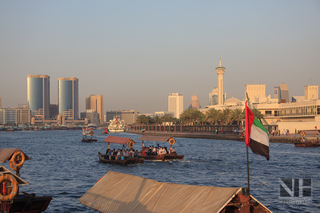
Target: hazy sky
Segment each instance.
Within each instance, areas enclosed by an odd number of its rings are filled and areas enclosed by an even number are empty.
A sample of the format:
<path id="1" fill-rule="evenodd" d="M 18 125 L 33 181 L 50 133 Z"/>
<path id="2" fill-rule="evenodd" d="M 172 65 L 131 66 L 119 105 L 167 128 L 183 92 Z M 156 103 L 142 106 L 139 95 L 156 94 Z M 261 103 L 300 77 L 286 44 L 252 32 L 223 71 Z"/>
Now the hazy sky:
<path id="1" fill-rule="evenodd" d="M 320 0 L 217 1 L 159 0 L 85 1 L 81 0 L 55 1 L 9 1 L 0 0 L 0 95 L 2 99 L 2 107 L 15 107 L 26 102 L 26 94 L 27 74 L 43 74 L 51 76 L 51 103 L 56 103 L 58 99 L 58 77 L 75 77 L 79 78 L 80 111 L 84 111 L 85 98 L 91 94 L 104 95 L 104 111 L 134 109 L 142 112 L 167 111 L 168 94 L 181 92 L 184 97 L 184 110 L 189 106 L 192 95 L 198 95 L 201 107 L 209 105 L 208 93 L 217 85 L 217 75 L 215 70 L 221 57 L 222 66 L 226 67 L 224 78 L 224 90 L 229 98 L 233 96 L 239 99 L 244 99 L 244 84 L 266 84 L 266 95 L 272 94 L 273 88 L 283 82 L 288 84 L 289 96 L 303 96 L 305 85 L 320 85 Z"/>

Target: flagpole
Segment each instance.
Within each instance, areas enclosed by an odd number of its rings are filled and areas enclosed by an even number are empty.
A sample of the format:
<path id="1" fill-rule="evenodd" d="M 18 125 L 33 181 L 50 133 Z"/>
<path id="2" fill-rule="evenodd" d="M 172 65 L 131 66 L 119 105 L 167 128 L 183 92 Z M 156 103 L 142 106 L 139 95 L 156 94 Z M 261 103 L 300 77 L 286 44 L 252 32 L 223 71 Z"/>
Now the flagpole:
<path id="1" fill-rule="evenodd" d="M 246 149 L 247 159 L 247 174 L 248 188 L 248 193 L 250 196 L 250 183 L 249 168 L 249 158 L 248 149 L 248 145 L 246 145 Z"/>

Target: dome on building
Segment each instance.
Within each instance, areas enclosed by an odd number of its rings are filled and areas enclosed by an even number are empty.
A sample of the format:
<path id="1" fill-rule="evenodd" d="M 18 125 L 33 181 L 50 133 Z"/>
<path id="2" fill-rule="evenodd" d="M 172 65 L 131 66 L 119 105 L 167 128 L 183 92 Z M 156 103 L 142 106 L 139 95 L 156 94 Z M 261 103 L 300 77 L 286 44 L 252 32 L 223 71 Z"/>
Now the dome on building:
<path id="1" fill-rule="evenodd" d="M 224 103 L 224 105 L 232 105 L 230 106 L 234 105 L 232 106 L 241 105 L 241 100 L 240 100 L 236 98 L 232 97 L 233 98 L 227 99 Z"/>
<path id="2" fill-rule="evenodd" d="M 198 100 L 198 96 L 197 95 L 193 95 L 191 98 L 192 103 L 193 102 L 197 102 Z"/>

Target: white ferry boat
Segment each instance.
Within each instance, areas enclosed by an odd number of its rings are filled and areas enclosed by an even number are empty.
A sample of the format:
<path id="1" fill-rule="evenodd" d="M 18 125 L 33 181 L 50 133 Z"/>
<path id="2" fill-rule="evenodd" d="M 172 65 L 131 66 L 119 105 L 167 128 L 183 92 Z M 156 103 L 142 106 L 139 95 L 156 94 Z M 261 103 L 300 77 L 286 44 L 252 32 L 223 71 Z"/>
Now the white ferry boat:
<path id="1" fill-rule="evenodd" d="M 124 121 L 125 120 L 122 120 L 118 119 L 120 118 L 114 117 L 114 119 L 109 121 L 110 122 L 108 128 L 109 132 L 124 132 L 126 129 L 126 125 Z"/>

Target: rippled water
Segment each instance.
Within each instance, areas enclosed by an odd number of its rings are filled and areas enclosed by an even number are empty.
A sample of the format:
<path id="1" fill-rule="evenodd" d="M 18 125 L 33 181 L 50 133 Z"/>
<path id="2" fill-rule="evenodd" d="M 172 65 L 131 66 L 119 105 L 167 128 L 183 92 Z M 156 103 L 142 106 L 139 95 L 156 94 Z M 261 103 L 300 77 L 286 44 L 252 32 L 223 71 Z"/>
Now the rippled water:
<path id="1" fill-rule="evenodd" d="M 104 164 L 98 162 L 98 152 L 104 152 L 108 145 L 102 141 L 107 136 L 102 134 L 100 130 L 95 130 L 95 137 L 99 141 L 95 143 L 81 143 L 81 131 L 74 130 L 66 131 L 27 131 L 10 133 L 0 132 L 0 148 L 19 148 L 32 158 L 25 163 L 21 170 L 21 177 L 30 184 L 21 187 L 20 191 L 42 195 L 49 195 L 53 198 L 46 212 L 96 212 L 78 202 L 78 199 L 92 187 L 100 177 L 104 176 L 110 170 L 139 176 L 165 182 L 184 184 L 201 185 L 225 187 L 247 187 L 246 147 L 243 142 L 223 140 L 176 138 L 175 149 L 180 154 L 184 154 L 185 158 L 181 161 L 159 162 L 146 161 L 142 164 L 125 166 Z M 271 143 L 270 148 L 270 161 L 249 151 L 250 155 L 250 172 L 251 194 L 271 210 L 275 212 L 319 212 L 320 206 L 320 148 L 298 148 L 291 144 Z M 283 203 L 279 197 L 280 187 L 279 178 L 312 178 L 312 201 L 306 204 L 293 203 L 289 204 Z M 137 142 L 135 148 L 141 148 L 140 135 L 126 134 L 112 134 L 119 136 L 130 137 Z M 5 162 L 4 167 L 9 168 L 9 164 Z"/>

